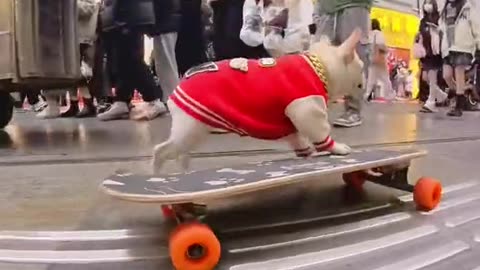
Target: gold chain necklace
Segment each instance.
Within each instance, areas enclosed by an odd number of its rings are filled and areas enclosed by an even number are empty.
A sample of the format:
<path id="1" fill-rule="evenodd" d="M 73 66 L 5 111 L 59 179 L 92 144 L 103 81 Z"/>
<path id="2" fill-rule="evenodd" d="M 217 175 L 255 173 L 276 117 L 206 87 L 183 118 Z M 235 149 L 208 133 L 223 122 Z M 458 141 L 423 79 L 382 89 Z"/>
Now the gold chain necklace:
<path id="1" fill-rule="evenodd" d="M 328 93 L 328 74 L 324 64 L 322 60 L 317 56 L 313 54 L 308 53 L 304 53 L 303 55 L 313 68 L 315 72 L 321 80 L 325 85 L 325 88 Z"/>

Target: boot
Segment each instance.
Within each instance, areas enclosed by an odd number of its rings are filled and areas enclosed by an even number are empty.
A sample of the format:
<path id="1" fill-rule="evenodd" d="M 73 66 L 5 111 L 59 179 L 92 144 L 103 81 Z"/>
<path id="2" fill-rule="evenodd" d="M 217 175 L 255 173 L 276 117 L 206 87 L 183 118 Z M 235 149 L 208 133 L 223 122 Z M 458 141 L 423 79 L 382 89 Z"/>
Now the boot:
<path id="1" fill-rule="evenodd" d="M 81 118 L 94 117 L 96 114 L 96 109 L 93 102 L 93 99 L 88 99 L 84 98 L 84 105 L 82 109 L 78 112 L 76 116 L 77 118 Z"/>
<path id="2" fill-rule="evenodd" d="M 79 101 L 70 101 L 70 105 L 66 112 L 61 113 L 60 117 L 65 118 L 69 117 L 73 117 L 77 115 L 79 111 L 78 102 Z"/>
<path id="3" fill-rule="evenodd" d="M 466 105 L 466 96 L 462 94 L 460 95 L 457 94 L 456 97 L 456 102 L 455 107 L 450 110 L 447 114 L 447 116 L 456 117 L 460 117 L 463 115 L 463 111 Z"/>

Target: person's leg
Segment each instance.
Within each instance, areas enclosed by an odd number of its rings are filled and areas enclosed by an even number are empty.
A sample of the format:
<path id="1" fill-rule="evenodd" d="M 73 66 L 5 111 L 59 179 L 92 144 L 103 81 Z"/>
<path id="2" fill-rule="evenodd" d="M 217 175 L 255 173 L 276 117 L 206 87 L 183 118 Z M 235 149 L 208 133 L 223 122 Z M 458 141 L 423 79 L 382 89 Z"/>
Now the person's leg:
<path id="1" fill-rule="evenodd" d="M 129 117 L 129 113 L 130 111 L 128 106 L 135 87 L 133 81 L 136 79 L 132 65 L 132 58 L 135 58 L 135 46 L 132 45 L 133 39 L 128 35 L 123 34 L 119 32 L 113 32 L 105 36 L 106 40 L 105 41 L 109 43 L 109 48 L 107 51 L 107 62 L 110 67 L 115 68 L 115 71 L 111 70 L 115 74 L 116 80 L 115 79 L 116 89 L 113 105 L 105 111 L 97 116 L 100 120 L 105 121 L 121 119 L 125 119 Z"/>
<path id="2" fill-rule="evenodd" d="M 39 118 L 43 119 L 47 119 L 56 118 L 60 116 L 60 108 L 58 102 L 58 97 L 65 94 L 65 90 L 49 90 L 47 91 L 42 91 L 42 93 L 46 100 L 47 106 L 41 112 L 36 115 Z"/>
<path id="3" fill-rule="evenodd" d="M 396 96 L 396 94 L 392 86 L 388 71 L 386 66 L 380 66 L 378 72 L 378 80 L 381 81 L 384 88 L 384 98 L 388 100 L 394 100 Z M 402 84 L 403 89 L 405 89 L 405 79 L 404 81 L 403 79 Z"/>
<path id="4" fill-rule="evenodd" d="M 437 82 L 437 75 L 438 71 L 434 69 L 430 70 L 429 70 L 427 74 L 429 87 L 429 93 L 428 98 L 421 110 L 421 112 L 435 112 L 437 111 L 436 107 L 436 103 L 437 97 L 438 96 L 437 91 L 440 91 Z"/>
<path id="5" fill-rule="evenodd" d="M 465 109 L 466 105 L 466 98 L 465 94 L 466 82 L 465 74 L 466 70 L 466 66 L 464 65 L 458 65 L 454 67 L 455 78 L 456 100 L 456 104 L 454 108 L 446 114 L 449 116 L 458 117 L 459 117 L 463 115 L 463 110 Z"/>
<path id="6" fill-rule="evenodd" d="M 129 114 L 128 105 L 134 88 L 138 89 L 145 103 L 134 110 L 131 115 L 133 119 L 143 118 L 144 114 L 148 119 L 152 119 L 166 111 L 164 104 L 159 101 L 156 96 L 158 92 L 153 76 L 143 59 L 143 33 L 133 31 L 126 34 L 117 33 L 116 36 L 117 45 L 113 55 L 114 62 L 117 63 L 118 75 L 116 81 L 116 93 L 115 102 L 109 110 L 97 116 L 102 120 L 111 120 L 125 118 Z"/>
<path id="7" fill-rule="evenodd" d="M 18 108 L 22 108 L 26 97 L 27 97 L 28 90 L 26 91 L 24 90 L 19 92 L 19 101 L 16 102 L 17 105 L 15 106 Z"/>
<path id="8" fill-rule="evenodd" d="M 40 90 L 31 90 L 27 92 L 27 99 L 29 103 L 32 107 L 32 110 L 35 112 L 39 112 L 43 110 L 47 105 L 47 103 L 41 98 L 41 94 Z"/>
<path id="9" fill-rule="evenodd" d="M 443 66 L 443 77 L 447 85 L 450 89 L 450 90 L 454 90 L 456 89 L 455 85 L 455 81 L 453 75 L 453 67 L 449 64 L 448 63 Z"/>
<path id="10" fill-rule="evenodd" d="M 90 92 L 89 88 L 84 86 L 85 87 L 79 87 L 79 93 L 83 100 L 83 106 L 81 110 L 76 114 L 76 117 L 79 118 L 92 117 L 96 115 L 96 109 L 93 102 L 93 98 Z"/>
<path id="11" fill-rule="evenodd" d="M 62 112 L 60 116 L 64 118 L 70 117 L 74 117 L 79 112 L 78 99 L 78 90 L 75 86 L 75 88 L 71 89 L 68 90 L 69 99 L 70 101 L 68 109 L 64 112 Z"/>
<path id="12" fill-rule="evenodd" d="M 365 76 L 368 76 L 368 65 L 369 67 L 368 58 L 368 38 L 370 19 L 370 12 L 368 9 L 355 7 L 356 8 L 348 8 L 339 13 L 337 17 L 336 32 L 340 43 L 344 42 L 351 34 L 355 29 L 360 28 L 362 31 L 362 39 L 357 45 L 356 51 L 360 58 L 364 63 L 364 71 Z M 335 121 L 333 125 L 344 127 L 351 127 L 360 125 L 362 121 L 361 117 L 362 99 L 363 94 L 362 91 L 355 91 L 355 95 L 347 96 L 345 98 L 345 114 Z"/>
<path id="13" fill-rule="evenodd" d="M 33 90 L 25 92 L 28 103 L 32 106 L 38 103 L 41 100 L 39 99 L 40 91 L 38 90 Z"/>
<path id="14" fill-rule="evenodd" d="M 154 47 L 155 63 L 155 67 L 160 84 L 163 91 L 163 97 L 161 92 L 156 94 L 158 98 L 162 99 L 167 100 L 179 83 L 179 79 L 178 68 L 175 53 L 176 44 L 177 40 L 177 33 L 171 32 L 173 33 L 162 34 L 158 36 L 154 37 Z"/>
<path id="15" fill-rule="evenodd" d="M 31 110 L 35 112 L 39 112 L 44 109 L 47 105 L 44 101 L 40 99 L 40 90 L 30 89 L 26 89 L 22 91 L 20 91 L 20 100 L 22 101 L 22 105 L 25 98 L 26 98 L 28 102 L 31 107 Z"/>
<path id="16" fill-rule="evenodd" d="M 82 97 L 83 103 L 83 107 L 76 113 L 75 117 L 80 118 L 96 116 L 96 109 L 93 102 L 93 96 L 95 92 L 94 87 L 93 78 L 94 74 L 93 71 L 93 67 L 95 63 L 95 53 L 94 49 L 95 47 L 89 44 L 80 44 L 80 51 L 83 68 L 85 70 L 83 75 L 84 77 L 81 82 L 78 89 L 79 96 Z"/>
<path id="17" fill-rule="evenodd" d="M 364 98 L 366 100 L 370 100 L 372 93 L 375 89 L 378 82 L 378 74 L 376 66 L 372 65 L 371 64 L 368 68 L 368 74 L 366 86 L 366 90 Z"/>
<path id="18" fill-rule="evenodd" d="M 182 17 L 181 22 L 181 26 L 179 31 L 175 50 L 175 54 L 178 66 L 178 70 L 180 75 L 184 74 L 189 69 L 207 61 L 206 56 L 206 38 L 204 34 L 205 26 L 204 22 L 202 19 L 202 0 L 181 0 L 182 8 L 181 13 Z M 191 45 L 195 43 L 195 47 Z"/>
<path id="19" fill-rule="evenodd" d="M 314 22 L 316 26 L 315 39 L 315 41 L 319 41 L 322 37 L 327 37 L 331 40 L 329 41 L 335 42 L 336 38 L 335 31 L 335 14 L 334 16 L 327 14 L 319 14 L 315 19 L 314 17 Z M 316 9 L 317 8 L 319 8 L 317 3 Z M 316 1 L 319 2 L 321 1 Z"/>
<path id="20" fill-rule="evenodd" d="M 165 104 L 161 102 L 162 90 L 155 82 L 154 76 L 144 61 L 142 55 L 138 54 L 139 55 L 133 55 L 130 60 L 130 64 L 132 68 L 130 72 L 131 73 L 134 85 L 138 90 L 142 96 L 142 97 L 145 102 L 137 106 L 132 110 L 131 119 L 138 120 L 151 120 L 163 113 L 167 111 Z M 132 33 L 132 47 L 133 51 L 142 51 L 144 45 L 141 38 L 143 35 L 139 33 Z M 174 69 L 163 73 L 163 71 L 158 69 L 158 65 L 156 66 L 157 72 L 160 77 L 161 82 L 163 79 L 162 75 L 166 73 L 171 72 L 178 74 L 174 53 L 161 61 L 167 60 L 172 61 L 169 57 L 173 57 L 175 65 L 170 67 Z M 173 47 L 168 49 L 174 50 L 174 43 Z M 154 62 L 158 63 L 157 58 Z M 175 88 L 176 86 L 170 86 Z"/>

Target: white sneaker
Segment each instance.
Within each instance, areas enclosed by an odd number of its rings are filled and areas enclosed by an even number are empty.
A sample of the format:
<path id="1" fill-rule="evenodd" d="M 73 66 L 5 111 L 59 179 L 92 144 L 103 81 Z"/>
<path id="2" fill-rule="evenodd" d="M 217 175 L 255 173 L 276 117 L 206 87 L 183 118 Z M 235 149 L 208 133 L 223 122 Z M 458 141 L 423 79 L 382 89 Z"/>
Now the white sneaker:
<path id="1" fill-rule="evenodd" d="M 448 98 L 448 94 L 440 89 L 437 90 L 436 101 L 438 103 L 444 103 Z"/>
<path id="2" fill-rule="evenodd" d="M 124 102 L 114 102 L 112 106 L 109 109 L 104 112 L 97 115 L 97 118 L 101 120 L 102 121 L 107 121 L 124 119 L 128 119 L 129 115 L 129 110 L 128 105 Z"/>
<path id="3" fill-rule="evenodd" d="M 42 100 L 39 101 L 35 104 L 31 106 L 31 109 L 35 112 L 39 112 L 43 110 L 48 106 L 47 103 Z"/>
<path id="4" fill-rule="evenodd" d="M 59 105 L 48 105 L 40 112 L 35 116 L 41 119 L 49 119 L 58 118 L 60 115 L 60 108 L 57 106 Z"/>
<path id="5" fill-rule="evenodd" d="M 164 103 L 163 103 L 159 100 L 155 100 L 150 102 L 145 102 L 141 104 L 140 104 L 133 109 L 132 110 L 130 117 L 131 119 L 139 121 L 140 120 L 152 120 L 161 115 L 167 112 L 167 109 Z"/>
<path id="6" fill-rule="evenodd" d="M 420 111 L 420 112 L 429 113 L 433 113 L 438 112 L 435 102 L 432 102 L 427 100 L 427 101 L 422 107 Z"/>

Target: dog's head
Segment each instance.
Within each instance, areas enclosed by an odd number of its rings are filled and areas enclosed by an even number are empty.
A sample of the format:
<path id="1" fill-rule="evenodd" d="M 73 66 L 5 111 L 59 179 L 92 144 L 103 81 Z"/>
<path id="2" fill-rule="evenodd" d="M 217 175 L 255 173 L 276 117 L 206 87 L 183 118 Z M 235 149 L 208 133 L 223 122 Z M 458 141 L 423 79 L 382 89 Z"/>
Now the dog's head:
<path id="1" fill-rule="evenodd" d="M 363 90 L 363 76 L 362 72 L 363 68 L 363 63 L 357 55 L 355 50 L 357 45 L 361 38 L 361 30 L 356 29 L 344 43 L 339 46 L 333 46 L 327 37 L 322 37 L 320 41 L 311 45 L 309 52 L 320 57 L 323 61 L 328 74 L 329 96 L 329 100 L 335 100 L 346 95 L 358 96 L 358 92 Z"/>

